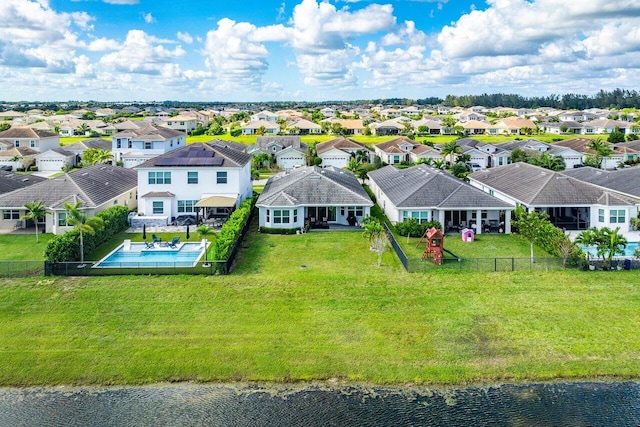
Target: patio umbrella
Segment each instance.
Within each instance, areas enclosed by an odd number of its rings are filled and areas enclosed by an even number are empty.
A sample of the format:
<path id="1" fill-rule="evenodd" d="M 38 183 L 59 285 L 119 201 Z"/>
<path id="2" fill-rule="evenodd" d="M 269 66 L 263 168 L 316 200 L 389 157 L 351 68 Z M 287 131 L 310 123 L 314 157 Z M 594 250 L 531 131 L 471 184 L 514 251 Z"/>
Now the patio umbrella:
<path id="1" fill-rule="evenodd" d="M 143 240 L 146 240 L 146 224 L 143 224 L 143 229 L 142 234 Z"/>
<path id="2" fill-rule="evenodd" d="M 190 237 L 189 226 L 187 223 L 186 232 L 186 240 L 189 240 Z"/>

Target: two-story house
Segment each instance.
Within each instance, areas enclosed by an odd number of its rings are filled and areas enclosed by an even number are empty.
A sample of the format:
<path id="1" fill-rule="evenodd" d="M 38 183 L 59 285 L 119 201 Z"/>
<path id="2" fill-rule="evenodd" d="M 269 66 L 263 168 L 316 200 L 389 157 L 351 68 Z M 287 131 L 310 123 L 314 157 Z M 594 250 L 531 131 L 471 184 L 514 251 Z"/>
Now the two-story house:
<path id="1" fill-rule="evenodd" d="M 147 125 L 139 128 L 126 130 L 115 134 L 112 138 L 112 150 L 114 161 L 119 162 L 120 160 L 125 168 L 131 168 L 143 163 L 152 158 L 180 148 L 186 146 L 186 137 L 185 133 L 160 126 L 152 125 Z"/>
<path id="2" fill-rule="evenodd" d="M 140 196 L 138 216 L 132 219 L 133 225 L 167 225 L 177 217 L 183 215 L 192 215 L 198 220 L 221 216 L 225 217 L 243 201 L 252 195 L 251 170 L 251 155 L 221 144 L 195 143 L 150 159 L 136 167 L 138 174 L 138 188 Z"/>

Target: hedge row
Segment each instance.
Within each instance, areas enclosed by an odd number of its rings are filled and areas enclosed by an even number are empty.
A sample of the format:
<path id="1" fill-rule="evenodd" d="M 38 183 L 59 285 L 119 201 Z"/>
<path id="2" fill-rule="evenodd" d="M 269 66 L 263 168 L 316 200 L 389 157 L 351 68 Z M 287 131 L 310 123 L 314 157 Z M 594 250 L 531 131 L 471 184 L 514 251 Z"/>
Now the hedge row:
<path id="1" fill-rule="evenodd" d="M 278 228 L 264 227 L 260 227 L 259 229 L 260 233 L 269 234 L 291 235 L 296 234 L 300 232 L 300 228 Z"/>
<path id="2" fill-rule="evenodd" d="M 434 220 L 421 223 L 420 224 L 416 218 L 410 218 L 395 224 L 395 229 L 398 234 L 402 236 L 406 236 L 409 235 L 413 237 L 419 237 L 424 235 L 425 231 L 433 227 L 442 230 L 442 226 L 439 221 Z"/>
<path id="3" fill-rule="evenodd" d="M 102 219 L 104 223 L 104 229 L 97 231 L 93 236 L 87 233 L 83 233 L 84 251 L 85 255 L 91 253 L 95 248 L 113 238 L 114 235 L 128 229 L 128 219 L 129 209 L 124 206 L 114 206 L 98 213 L 96 216 Z M 63 234 L 54 236 L 47 244 L 44 255 L 46 260 L 52 262 L 74 262 L 79 260 L 80 255 L 79 232 L 74 229 Z"/>
<path id="4" fill-rule="evenodd" d="M 227 259 L 232 248 L 249 216 L 254 205 L 254 198 L 248 198 L 232 213 L 229 219 L 225 222 L 220 231 L 216 236 L 215 247 L 215 251 L 213 255 L 213 259 L 218 260 L 225 260 Z"/>

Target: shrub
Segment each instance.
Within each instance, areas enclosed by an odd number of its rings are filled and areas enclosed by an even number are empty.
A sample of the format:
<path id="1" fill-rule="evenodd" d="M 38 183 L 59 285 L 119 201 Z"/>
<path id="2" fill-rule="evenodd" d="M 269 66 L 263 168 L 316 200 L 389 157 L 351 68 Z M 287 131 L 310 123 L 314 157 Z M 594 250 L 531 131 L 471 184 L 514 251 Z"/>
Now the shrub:
<path id="1" fill-rule="evenodd" d="M 114 206 L 96 214 L 96 216 L 102 219 L 104 224 L 104 229 L 96 231 L 93 236 L 85 232 L 83 236 L 85 253 L 89 253 L 96 249 L 97 247 L 111 239 L 114 235 L 128 229 L 128 219 L 129 209 L 124 206 Z M 45 259 L 50 262 L 72 262 L 78 260 L 80 256 L 79 233 L 75 230 L 71 230 L 63 234 L 55 236 L 48 242 L 45 251 Z"/>
<path id="2" fill-rule="evenodd" d="M 439 222 L 435 220 L 419 223 L 417 219 L 413 218 L 410 218 L 404 221 L 396 223 L 395 230 L 399 235 L 404 236 L 410 235 L 415 237 L 422 236 L 426 230 L 432 228 L 436 228 L 442 230 L 442 226 Z"/>
<path id="3" fill-rule="evenodd" d="M 225 260 L 227 259 L 232 248 L 238 238 L 243 227 L 249 217 L 254 205 L 254 198 L 248 198 L 232 213 L 229 219 L 225 223 L 216 237 L 215 246 L 213 256 L 215 260 Z"/>
<path id="4" fill-rule="evenodd" d="M 259 229 L 260 233 L 271 234 L 292 235 L 297 233 L 300 229 L 298 228 L 278 228 L 264 227 L 260 227 Z"/>

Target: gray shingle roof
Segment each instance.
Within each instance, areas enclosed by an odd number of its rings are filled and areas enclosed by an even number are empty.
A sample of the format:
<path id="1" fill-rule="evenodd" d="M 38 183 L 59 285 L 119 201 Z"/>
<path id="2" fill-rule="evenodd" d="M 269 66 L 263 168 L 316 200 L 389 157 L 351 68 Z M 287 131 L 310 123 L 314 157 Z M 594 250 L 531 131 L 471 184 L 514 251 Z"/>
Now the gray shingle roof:
<path id="1" fill-rule="evenodd" d="M 475 172 L 468 177 L 496 190 L 528 206 L 582 206 L 598 204 L 606 190 L 563 174 L 521 162 Z M 619 200 L 619 205 L 631 205 L 635 203 L 630 199 L 616 196 L 613 200 Z"/>
<path id="2" fill-rule="evenodd" d="M 279 174 L 269 179 L 257 202 L 257 206 L 282 206 L 345 205 L 373 206 L 373 203 L 356 177 L 350 171 L 332 168 L 319 168 L 314 166 L 295 169 L 286 173 Z"/>
<path id="3" fill-rule="evenodd" d="M 635 167 L 611 171 L 606 171 L 589 167 L 566 170 L 560 173 L 576 179 L 631 196 L 640 197 L 640 167 Z"/>
<path id="4" fill-rule="evenodd" d="M 89 149 L 97 149 L 112 150 L 112 142 L 110 141 L 98 138 L 93 138 L 95 139 L 90 139 L 81 141 L 76 143 L 65 146 L 64 148 L 69 151 L 83 151 Z"/>
<path id="5" fill-rule="evenodd" d="M 370 172 L 369 177 L 386 195 L 397 208 L 418 208 L 463 209 L 481 209 L 494 208 L 499 209 L 512 208 L 513 206 L 486 193 L 443 171 L 420 165 L 401 170 L 390 165 L 383 168 Z"/>
<path id="6" fill-rule="evenodd" d="M 38 183 L 0 196 L 0 207 L 22 207 L 26 203 L 42 200 L 47 208 L 60 208 L 65 201 L 82 201 L 84 207 L 90 208 L 98 206 L 128 191 L 133 191 L 137 186 L 137 172 L 132 169 L 106 165 L 95 165 L 71 172 L 57 178 L 48 179 Z"/>
<path id="7" fill-rule="evenodd" d="M 9 192 L 35 184 L 42 181 L 46 180 L 46 178 L 41 177 L 33 175 L 23 175 L 12 172 L 0 171 L 0 194 L 4 194 Z"/>
<path id="8" fill-rule="evenodd" d="M 300 136 L 258 136 L 255 144 L 255 148 L 260 149 L 266 148 L 268 144 L 272 142 L 276 142 L 280 144 L 285 148 L 290 146 L 297 149 L 306 148 L 306 145 L 301 143 L 301 139 Z"/>
<path id="9" fill-rule="evenodd" d="M 317 144 L 316 149 L 317 154 L 321 154 L 334 148 L 341 149 L 347 149 L 364 150 L 368 152 L 372 151 L 363 144 L 350 139 L 345 137 L 339 137 L 334 139 L 324 142 Z"/>
<path id="10" fill-rule="evenodd" d="M 192 151 L 206 151 L 210 153 L 212 157 L 217 157 L 222 159 L 222 163 L 215 165 L 211 164 L 210 167 L 242 167 L 252 160 L 252 156 L 246 153 L 227 146 L 215 145 L 204 143 L 194 143 L 155 157 L 137 166 L 136 168 L 148 168 L 164 166 L 181 167 L 195 167 L 189 164 L 168 164 L 166 159 L 179 159 L 188 157 L 188 153 Z"/>

